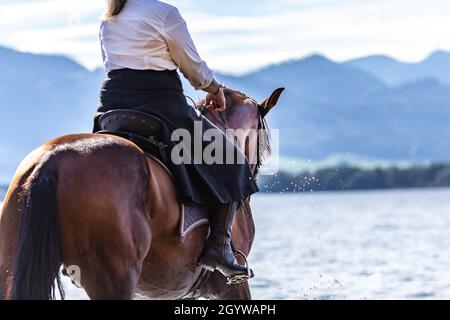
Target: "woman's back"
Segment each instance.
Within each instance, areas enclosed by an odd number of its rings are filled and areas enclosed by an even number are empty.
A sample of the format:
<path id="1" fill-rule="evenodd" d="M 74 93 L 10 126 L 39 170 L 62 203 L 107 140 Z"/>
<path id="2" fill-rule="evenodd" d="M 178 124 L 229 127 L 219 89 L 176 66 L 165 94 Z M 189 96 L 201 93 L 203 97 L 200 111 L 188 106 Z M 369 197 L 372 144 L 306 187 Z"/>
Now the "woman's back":
<path id="1" fill-rule="evenodd" d="M 129 0 L 121 13 L 112 19 L 103 21 L 101 27 L 100 36 L 105 65 L 107 71 L 124 68 L 140 70 L 150 69 L 155 70 L 173 70 L 177 68 L 176 64 L 173 61 L 164 37 L 165 20 L 171 11 L 176 11 L 177 9 L 167 4 L 153 0 Z"/>

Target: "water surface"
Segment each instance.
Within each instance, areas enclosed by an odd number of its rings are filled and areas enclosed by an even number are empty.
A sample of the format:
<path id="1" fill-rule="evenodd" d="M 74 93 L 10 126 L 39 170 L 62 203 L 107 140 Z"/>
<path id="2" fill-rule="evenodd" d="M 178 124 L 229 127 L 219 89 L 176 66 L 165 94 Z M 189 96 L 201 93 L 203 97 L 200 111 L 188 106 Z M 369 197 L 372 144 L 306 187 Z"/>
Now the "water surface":
<path id="1" fill-rule="evenodd" d="M 257 236 L 254 249 L 249 260 L 257 276 L 251 282 L 254 299 L 450 299 L 450 189 L 432 189 L 425 190 L 298 194 L 282 195 L 259 195 L 253 199 L 254 214 L 257 228 Z M 85 294 L 67 283 L 68 298 L 77 299 L 86 298 Z"/>

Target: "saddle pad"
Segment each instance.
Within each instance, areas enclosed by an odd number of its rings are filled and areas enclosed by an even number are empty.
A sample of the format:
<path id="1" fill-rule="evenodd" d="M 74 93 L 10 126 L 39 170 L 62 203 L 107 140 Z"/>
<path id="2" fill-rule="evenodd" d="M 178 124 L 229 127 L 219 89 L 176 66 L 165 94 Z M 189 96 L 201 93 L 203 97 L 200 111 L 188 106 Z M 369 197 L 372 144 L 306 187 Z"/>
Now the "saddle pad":
<path id="1" fill-rule="evenodd" d="M 180 226 L 180 236 L 183 241 L 189 233 L 197 228 L 197 227 L 209 224 L 208 212 L 206 208 L 203 207 L 187 205 L 182 205 L 181 221 Z"/>

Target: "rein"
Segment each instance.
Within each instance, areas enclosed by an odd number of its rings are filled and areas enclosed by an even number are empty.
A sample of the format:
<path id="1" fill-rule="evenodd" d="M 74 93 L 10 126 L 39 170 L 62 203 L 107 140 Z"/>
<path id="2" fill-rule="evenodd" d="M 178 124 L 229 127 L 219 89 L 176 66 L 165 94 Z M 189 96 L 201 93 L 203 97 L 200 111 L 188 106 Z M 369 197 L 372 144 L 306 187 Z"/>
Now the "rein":
<path id="1" fill-rule="evenodd" d="M 247 97 L 249 99 L 255 104 L 258 109 L 258 116 L 259 118 L 258 123 L 257 156 L 256 164 L 252 165 L 251 168 L 254 175 L 256 176 L 260 167 L 262 162 L 261 155 L 261 147 L 260 134 L 261 130 L 266 130 L 266 126 L 263 119 L 262 114 L 262 110 L 264 110 L 264 106 L 261 105 L 255 100 L 253 98 Z M 233 128 L 230 127 L 226 118 L 223 111 L 218 113 L 210 109 L 205 107 L 200 108 L 194 103 L 195 107 L 200 110 L 200 112 L 204 117 L 206 113 L 208 113 L 213 116 L 213 117 L 226 131 Z"/>

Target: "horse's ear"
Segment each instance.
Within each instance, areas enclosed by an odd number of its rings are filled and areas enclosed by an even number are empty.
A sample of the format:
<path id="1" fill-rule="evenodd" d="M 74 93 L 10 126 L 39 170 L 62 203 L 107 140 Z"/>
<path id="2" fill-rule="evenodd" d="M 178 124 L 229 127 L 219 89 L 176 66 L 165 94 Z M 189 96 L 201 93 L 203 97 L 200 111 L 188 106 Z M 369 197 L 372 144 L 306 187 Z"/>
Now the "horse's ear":
<path id="1" fill-rule="evenodd" d="M 284 92 L 285 88 L 277 88 L 271 95 L 271 96 L 262 102 L 260 104 L 262 108 L 261 112 L 261 116 L 264 118 L 277 104 L 282 93 Z"/>

